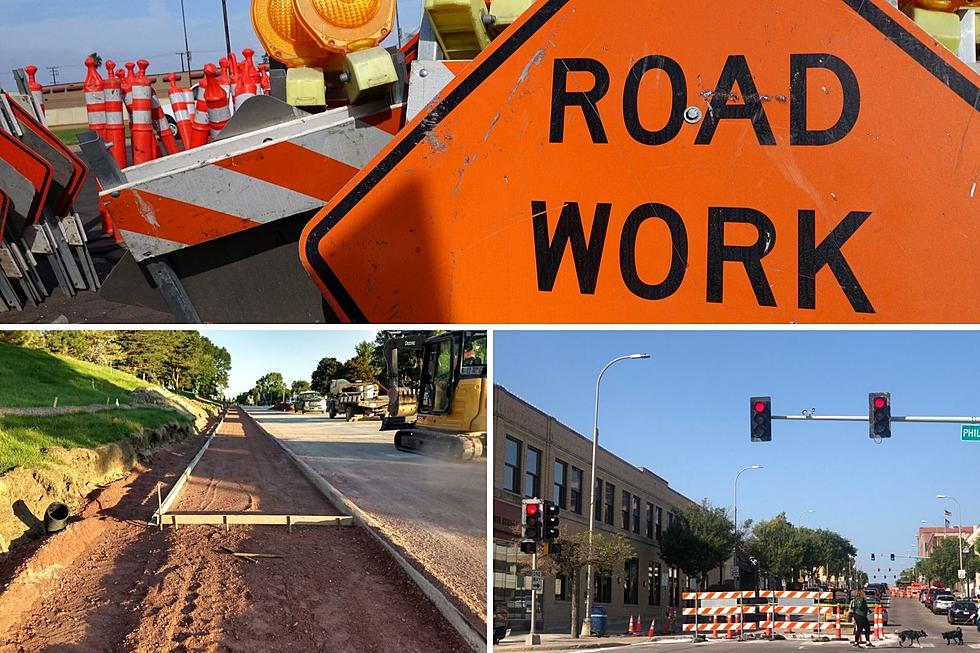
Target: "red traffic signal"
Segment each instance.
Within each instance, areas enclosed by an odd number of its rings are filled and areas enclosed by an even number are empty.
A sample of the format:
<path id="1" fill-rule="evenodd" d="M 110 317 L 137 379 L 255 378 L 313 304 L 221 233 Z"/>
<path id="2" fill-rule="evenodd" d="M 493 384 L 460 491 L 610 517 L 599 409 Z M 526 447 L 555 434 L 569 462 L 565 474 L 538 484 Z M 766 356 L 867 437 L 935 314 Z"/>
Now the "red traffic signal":
<path id="1" fill-rule="evenodd" d="M 542 538 L 542 526 L 541 522 L 542 502 L 540 499 L 523 499 L 522 524 L 522 536 L 523 540 L 531 542 L 539 542 Z"/>
<path id="2" fill-rule="evenodd" d="M 750 437 L 752 442 L 766 442 L 771 441 L 772 437 L 771 426 L 771 397 L 766 396 L 764 397 L 752 397 L 750 400 Z"/>
<path id="3" fill-rule="evenodd" d="M 869 393 L 869 436 L 873 438 L 891 438 L 890 424 L 891 418 L 890 393 L 883 392 L 881 393 Z"/>

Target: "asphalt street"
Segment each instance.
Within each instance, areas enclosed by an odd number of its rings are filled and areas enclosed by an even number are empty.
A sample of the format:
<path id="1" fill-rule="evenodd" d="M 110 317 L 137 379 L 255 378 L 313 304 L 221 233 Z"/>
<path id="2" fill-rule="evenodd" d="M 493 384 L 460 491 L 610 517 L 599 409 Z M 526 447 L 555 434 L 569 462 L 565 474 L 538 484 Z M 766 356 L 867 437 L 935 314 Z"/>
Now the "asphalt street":
<path id="1" fill-rule="evenodd" d="M 474 626 L 482 630 L 486 622 L 486 534 L 487 470 L 486 461 L 461 463 L 439 460 L 396 450 L 393 445 L 393 431 L 381 432 L 379 420 L 347 422 L 342 418 L 331 419 L 324 415 L 286 413 L 251 407 L 248 412 L 266 431 L 279 440 L 375 521 L 379 532 L 404 552 L 412 563 L 437 583 Z"/>

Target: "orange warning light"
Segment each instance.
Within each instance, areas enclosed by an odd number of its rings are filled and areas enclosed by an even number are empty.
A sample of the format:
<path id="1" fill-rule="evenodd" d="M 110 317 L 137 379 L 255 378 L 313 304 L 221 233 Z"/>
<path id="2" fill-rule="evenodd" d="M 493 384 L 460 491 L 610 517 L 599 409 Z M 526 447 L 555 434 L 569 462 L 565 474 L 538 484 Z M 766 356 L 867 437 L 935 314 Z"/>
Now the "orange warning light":
<path id="1" fill-rule="evenodd" d="M 395 0 L 292 0 L 292 6 L 297 17 L 319 46 L 333 52 L 344 54 L 377 45 L 390 33 L 395 9 Z"/>
<path id="2" fill-rule="evenodd" d="M 318 66 L 335 57 L 334 53 L 323 48 L 316 42 L 297 17 L 292 0 L 253 0 L 251 10 L 253 27 L 261 43 L 270 56 L 290 67 L 305 66 Z"/>

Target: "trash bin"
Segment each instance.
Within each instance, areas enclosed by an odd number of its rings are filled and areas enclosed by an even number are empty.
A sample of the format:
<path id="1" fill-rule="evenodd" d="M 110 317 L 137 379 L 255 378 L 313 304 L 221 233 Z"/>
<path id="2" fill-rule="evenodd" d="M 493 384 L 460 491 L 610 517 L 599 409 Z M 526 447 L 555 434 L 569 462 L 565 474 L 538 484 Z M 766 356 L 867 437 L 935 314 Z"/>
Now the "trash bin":
<path id="1" fill-rule="evenodd" d="M 593 607 L 590 617 L 591 619 L 591 631 L 593 635 L 600 637 L 606 635 L 608 617 L 606 608 L 602 607 Z"/>

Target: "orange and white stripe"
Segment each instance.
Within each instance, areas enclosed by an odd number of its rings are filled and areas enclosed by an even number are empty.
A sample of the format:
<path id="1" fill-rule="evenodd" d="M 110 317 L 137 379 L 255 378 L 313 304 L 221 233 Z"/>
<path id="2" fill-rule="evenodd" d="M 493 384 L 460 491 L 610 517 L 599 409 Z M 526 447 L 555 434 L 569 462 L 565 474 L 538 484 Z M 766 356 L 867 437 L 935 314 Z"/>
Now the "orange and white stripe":
<path id="1" fill-rule="evenodd" d="M 756 630 L 757 626 L 757 622 L 751 622 L 747 623 L 729 623 L 683 624 L 683 632 L 733 632 L 742 630 L 747 631 Z"/>
<path id="2" fill-rule="evenodd" d="M 135 258 L 140 261 L 216 239 L 297 214 L 318 210 L 388 143 L 404 122 L 404 106 L 379 103 L 339 108 L 216 142 L 127 170 L 127 184 L 104 190 L 102 194 L 111 211 L 116 225 Z"/>
<path id="3" fill-rule="evenodd" d="M 764 590 L 759 592 L 759 598 L 790 599 L 833 599 L 833 592 L 813 591 L 782 591 Z"/>
<path id="4" fill-rule="evenodd" d="M 747 598 L 754 598 L 756 593 L 750 589 L 745 591 L 725 591 L 703 592 L 683 592 L 681 597 L 685 600 L 717 600 Z"/>
<path id="5" fill-rule="evenodd" d="M 683 608 L 681 613 L 686 616 L 696 615 L 709 616 L 725 616 L 738 614 L 755 613 L 757 606 L 746 605 L 745 606 L 715 607 Z"/>
<path id="6" fill-rule="evenodd" d="M 761 623 L 760 628 L 768 630 L 781 630 L 789 632 L 798 631 L 813 631 L 832 630 L 836 625 L 832 622 L 804 622 L 782 621 L 766 621 Z"/>
<path id="7" fill-rule="evenodd" d="M 760 606 L 760 611 L 764 613 L 772 613 L 786 615 L 803 615 L 826 614 L 833 614 L 835 609 L 831 606 L 791 606 L 771 604 L 771 605 Z"/>

